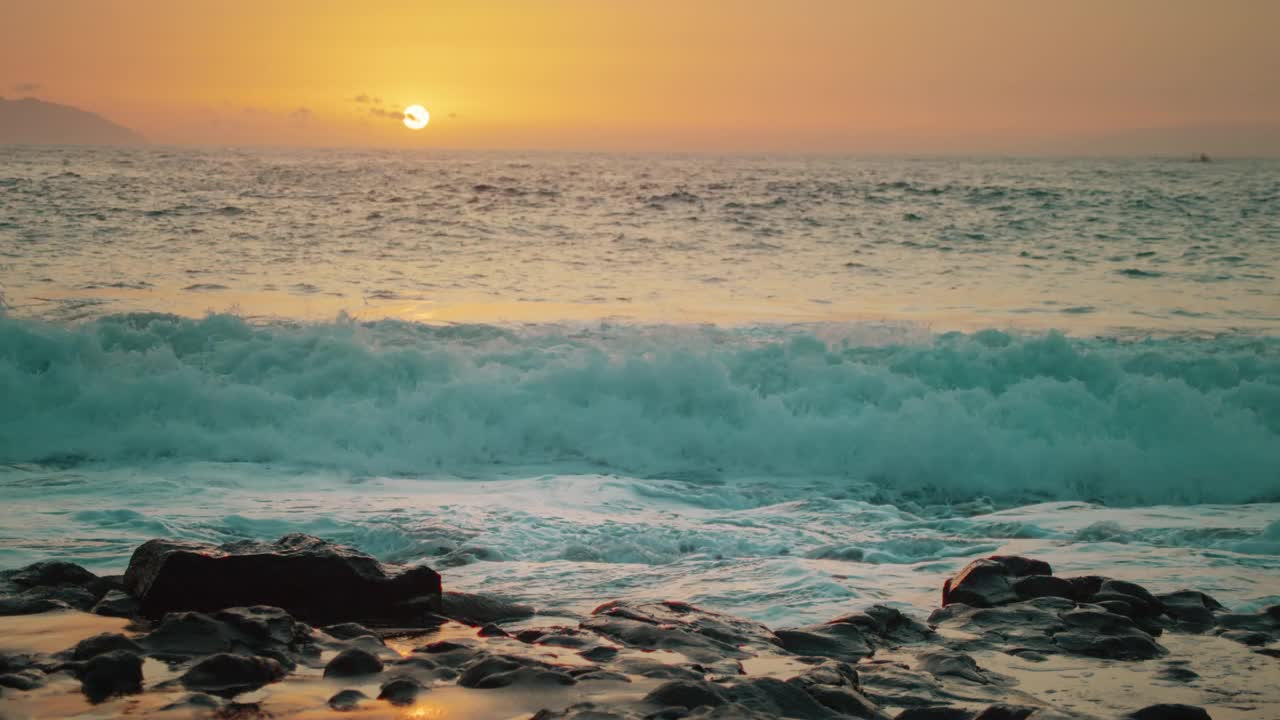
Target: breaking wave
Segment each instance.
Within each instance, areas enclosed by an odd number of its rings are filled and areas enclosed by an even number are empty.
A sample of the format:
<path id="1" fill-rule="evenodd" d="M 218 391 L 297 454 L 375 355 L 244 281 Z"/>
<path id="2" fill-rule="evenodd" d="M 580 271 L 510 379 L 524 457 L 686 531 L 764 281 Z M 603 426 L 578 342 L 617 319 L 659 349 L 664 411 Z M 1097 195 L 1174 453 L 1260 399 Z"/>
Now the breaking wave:
<path id="1" fill-rule="evenodd" d="M 781 484 L 847 477 L 851 495 L 959 500 L 985 496 L 1004 502 L 1076 498 L 1118 504 L 1241 502 L 1280 499 L 1280 339 L 1249 337 L 1125 341 L 997 332 L 862 341 L 856 328 L 770 326 L 738 329 L 621 326 L 508 328 L 482 325 L 431 326 L 395 321 L 256 325 L 232 314 L 189 319 L 160 314 L 129 314 L 69 327 L 0 317 L 0 463 L 126 465 L 168 460 L 268 463 L 362 474 L 460 477 L 536 467 L 561 472 L 595 471 L 713 483 L 724 477 L 772 478 Z"/>

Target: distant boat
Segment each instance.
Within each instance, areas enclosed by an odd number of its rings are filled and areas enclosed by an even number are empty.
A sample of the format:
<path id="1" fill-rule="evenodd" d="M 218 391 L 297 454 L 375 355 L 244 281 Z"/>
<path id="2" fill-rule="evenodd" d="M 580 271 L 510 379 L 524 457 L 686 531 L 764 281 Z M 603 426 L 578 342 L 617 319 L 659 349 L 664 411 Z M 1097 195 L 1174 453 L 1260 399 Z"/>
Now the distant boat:
<path id="1" fill-rule="evenodd" d="M 1211 162 L 1210 156 L 1205 153 L 1200 153 L 1196 159 L 1198 162 L 1205 163 Z"/>

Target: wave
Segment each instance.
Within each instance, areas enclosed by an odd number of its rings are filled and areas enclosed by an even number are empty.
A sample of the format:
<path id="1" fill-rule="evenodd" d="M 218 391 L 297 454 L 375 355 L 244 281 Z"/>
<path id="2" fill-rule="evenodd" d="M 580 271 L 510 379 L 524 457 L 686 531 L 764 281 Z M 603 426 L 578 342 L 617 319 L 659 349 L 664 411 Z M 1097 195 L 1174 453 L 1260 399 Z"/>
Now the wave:
<path id="1" fill-rule="evenodd" d="M 70 327 L 0 316 L 0 459 L 4 463 L 133 465 L 161 460 L 270 463 L 353 473 L 422 477 L 483 475 L 504 469 L 545 467 L 713 482 L 729 476 L 773 478 L 781 484 L 847 477 L 851 494 L 957 501 L 986 496 L 1002 502 L 1071 498 L 1119 504 L 1243 502 L 1280 499 L 1280 339 L 1249 337 L 1125 341 L 997 332 L 951 333 L 909 342 L 814 327 L 726 329 L 622 326 L 509 328 L 480 325 L 430 326 L 397 321 L 256 325 L 232 314 L 190 319 L 161 314 L 129 314 Z"/>

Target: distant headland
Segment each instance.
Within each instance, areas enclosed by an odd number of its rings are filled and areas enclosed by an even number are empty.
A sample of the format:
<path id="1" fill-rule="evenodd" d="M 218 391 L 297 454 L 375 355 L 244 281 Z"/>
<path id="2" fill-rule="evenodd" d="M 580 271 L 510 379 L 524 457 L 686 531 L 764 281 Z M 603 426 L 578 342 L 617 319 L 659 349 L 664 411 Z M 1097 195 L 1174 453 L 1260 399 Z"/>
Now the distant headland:
<path id="1" fill-rule="evenodd" d="M 0 144 L 72 144 L 105 145 L 140 144 L 147 142 L 140 134 L 128 128 L 112 122 L 94 113 L 70 106 L 47 102 L 34 98 L 11 100 L 0 97 Z"/>

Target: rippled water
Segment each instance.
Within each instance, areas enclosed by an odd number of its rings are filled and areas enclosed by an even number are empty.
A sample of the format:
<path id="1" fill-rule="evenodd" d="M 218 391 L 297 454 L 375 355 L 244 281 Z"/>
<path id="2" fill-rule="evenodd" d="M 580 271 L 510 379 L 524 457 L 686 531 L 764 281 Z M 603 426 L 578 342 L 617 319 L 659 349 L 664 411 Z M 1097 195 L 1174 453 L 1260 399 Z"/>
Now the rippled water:
<path id="1" fill-rule="evenodd" d="M 1067 571 L 1107 573 L 1167 591 L 1190 584 L 1246 608 L 1280 595 L 1280 162 L 1251 161 L 947 160 L 0 148 L 0 499 L 0 567 L 54 555 L 119 570 L 137 542 L 162 534 L 218 541 L 304 531 L 351 543 L 389 560 L 432 563 L 453 587 L 506 591 L 559 614 L 581 613 L 607 597 L 677 597 L 779 624 L 818 619 L 882 599 L 928 609 L 944 576 L 977 554 L 1023 551 Z"/>

